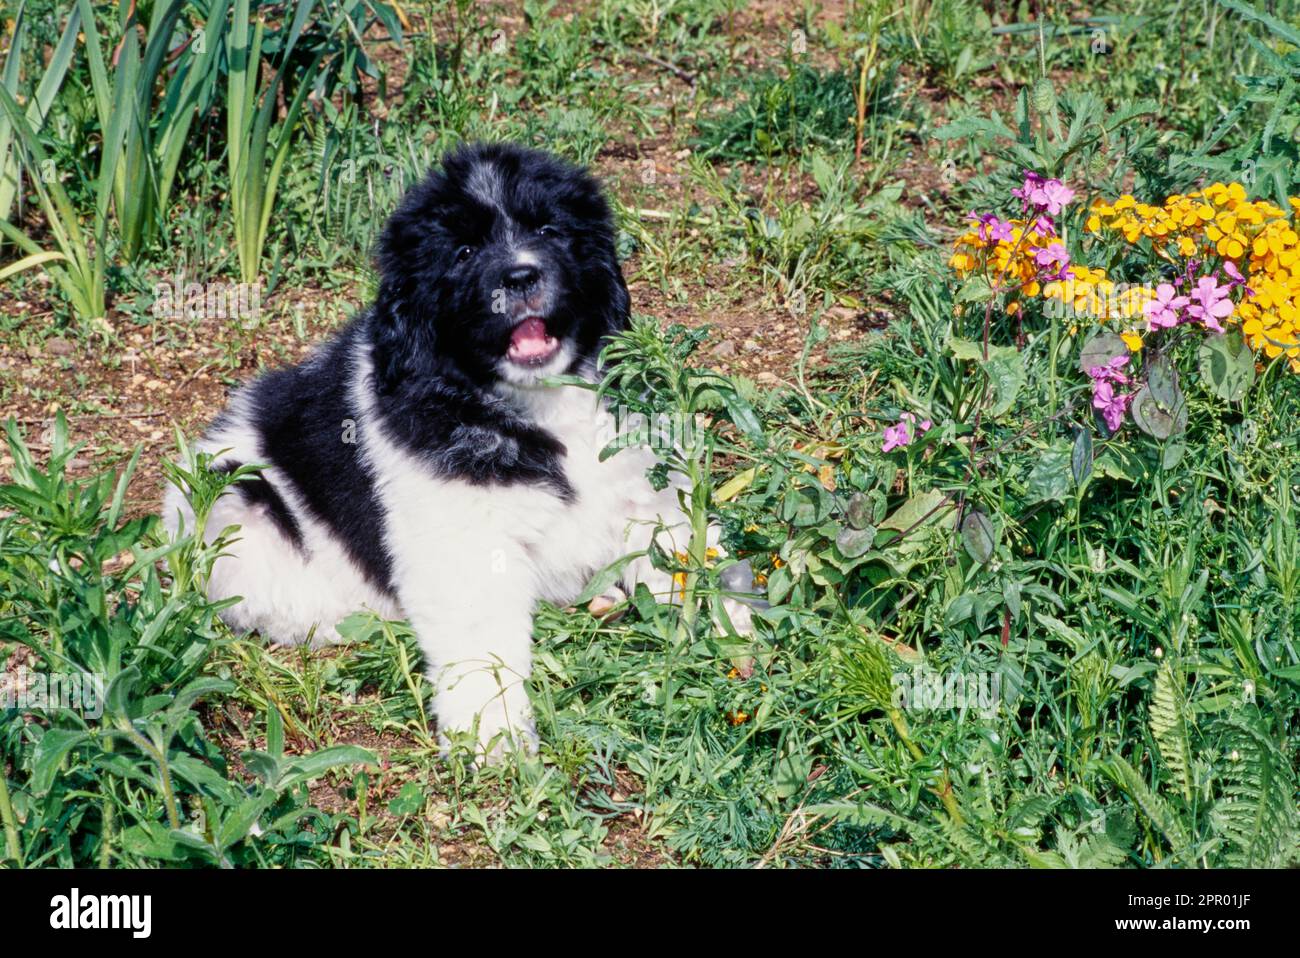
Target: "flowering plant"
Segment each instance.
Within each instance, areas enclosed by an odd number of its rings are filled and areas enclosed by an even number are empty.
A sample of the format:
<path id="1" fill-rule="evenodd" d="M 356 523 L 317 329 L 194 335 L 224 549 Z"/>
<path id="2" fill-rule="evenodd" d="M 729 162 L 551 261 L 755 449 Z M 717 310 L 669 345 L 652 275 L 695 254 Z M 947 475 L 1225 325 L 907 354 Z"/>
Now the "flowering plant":
<path id="1" fill-rule="evenodd" d="M 932 422 L 928 419 L 922 420 L 918 423 L 914 414 L 905 412 L 896 424 L 885 428 L 882 452 L 887 453 L 895 449 L 907 447 L 911 442 L 932 428 Z M 915 436 L 910 432 L 913 426 L 917 429 Z"/>
<path id="2" fill-rule="evenodd" d="M 949 264 L 961 277 L 982 274 L 994 289 L 1010 294 L 1009 314 L 1020 313 L 1025 298 L 1040 297 L 1079 316 L 1114 325 L 1130 353 L 1139 353 L 1152 336 L 1188 325 L 1218 336 L 1235 327 L 1252 350 L 1272 360 L 1283 356 L 1294 372 L 1300 372 L 1300 237 L 1294 225 L 1300 198 L 1291 198 L 1289 213 L 1265 200 L 1250 200 L 1242 183 L 1215 183 L 1199 191 L 1169 196 L 1161 206 L 1143 203 L 1126 194 L 1111 202 L 1099 200 L 1090 205 L 1084 230 L 1095 237 L 1115 236 L 1161 271 L 1140 284 L 1117 283 L 1105 270 L 1072 261 L 1056 219 L 1076 196 L 1064 183 L 1026 170 L 1023 186 L 1011 192 L 1022 204 L 1022 218 L 1003 221 L 990 214 L 971 214 L 970 229 L 957 239 Z M 1137 394 L 1119 392 L 1135 381 L 1126 356 L 1118 355 L 1083 367 L 1093 384 L 1093 404 L 1111 431 L 1119 429 Z"/>

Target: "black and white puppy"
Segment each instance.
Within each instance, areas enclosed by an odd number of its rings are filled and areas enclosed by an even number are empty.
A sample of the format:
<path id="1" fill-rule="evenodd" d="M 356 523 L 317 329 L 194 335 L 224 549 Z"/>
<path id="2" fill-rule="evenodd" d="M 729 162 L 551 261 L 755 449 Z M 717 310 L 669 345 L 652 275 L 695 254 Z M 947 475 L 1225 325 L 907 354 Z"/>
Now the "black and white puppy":
<path id="1" fill-rule="evenodd" d="M 597 570 L 647 545 L 658 524 L 663 546 L 684 549 L 689 532 L 674 485 L 656 493 L 645 478 L 655 456 L 644 447 L 626 449 L 602 462 L 597 455 L 614 435 L 610 414 L 589 389 L 543 385 L 543 378 L 565 373 L 595 379 L 597 356 L 608 336 L 627 327 L 630 301 L 615 253 L 610 212 L 599 186 L 590 175 L 550 155 L 509 145 L 462 147 L 408 194 L 383 231 L 378 250 L 380 285 L 375 303 L 301 365 L 270 373 L 241 389 L 196 448 L 214 454 L 219 468 L 262 463 L 260 478 L 238 482 L 219 500 L 205 528 L 208 539 L 237 524 L 236 540 L 215 564 L 208 587 L 211 598 L 243 597 L 223 614 L 228 624 L 286 643 L 337 641 L 336 622 L 362 607 L 409 620 L 419 639 L 433 683 L 439 731 L 477 729 L 482 748 L 537 744 L 524 683 L 530 673 L 532 613 L 538 599 L 568 605 Z M 626 567 L 623 590 L 640 581 L 668 600 L 672 580 L 642 557 Z M 173 488 L 163 516 L 172 529 L 194 522 L 185 498 Z M 747 628 L 748 610 L 729 602 L 735 625 Z"/>

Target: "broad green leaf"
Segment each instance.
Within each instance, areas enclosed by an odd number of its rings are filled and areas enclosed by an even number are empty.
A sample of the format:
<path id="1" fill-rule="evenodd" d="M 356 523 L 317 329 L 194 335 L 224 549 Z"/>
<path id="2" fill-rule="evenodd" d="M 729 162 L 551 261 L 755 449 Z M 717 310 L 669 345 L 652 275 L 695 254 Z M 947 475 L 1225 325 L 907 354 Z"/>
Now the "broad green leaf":
<path id="1" fill-rule="evenodd" d="M 1071 456 L 1071 468 L 1074 481 L 1077 487 L 1082 487 L 1092 473 L 1094 456 L 1094 449 L 1092 435 L 1088 428 L 1080 428 L 1076 437 Z"/>
<path id="2" fill-rule="evenodd" d="M 1053 501 L 1065 501 L 1069 495 L 1073 485 L 1072 462 L 1072 446 L 1059 442 L 1040 453 L 1036 463 L 1028 477 L 1028 502 Z"/>
<path id="3" fill-rule="evenodd" d="M 408 782 L 400 790 L 398 794 L 388 805 L 388 811 L 392 814 L 399 817 L 409 817 L 417 814 L 423 809 L 426 797 L 423 789 L 418 783 Z"/>
<path id="4" fill-rule="evenodd" d="M 1105 365 L 1116 357 L 1130 355 L 1130 351 L 1121 337 L 1116 334 L 1107 332 L 1098 334 L 1087 341 L 1082 348 L 1079 363 L 1080 371 L 1087 374 L 1090 369 Z"/>
<path id="5" fill-rule="evenodd" d="M 1199 367 L 1201 379 L 1209 386 L 1213 394 L 1226 401 L 1237 402 L 1244 397 L 1256 378 L 1254 353 L 1244 342 L 1240 334 L 1234 329 L 1224 334 L 1208 336 L 1198 350 Z"/>
<path id="6" fill-rule="evenodd" d="M 1187 409 L 1180 392 L 1174 383 L 1175 395 L 1171 404 L 1166 405 L 1157 400 L 1148 386 L 1141 387 L 1135 395 L 1130 407 L 1132 418 L 1138 428 L 1154 438 L 1163 440 L 1185 431 L 1187 423 Z M 1169 387 L 1167 382 L 1161 382 L 1161 389 L 1168 394 Z"/>
<path id="7" fill-rule="evenodd" d="M 846 508 L 846 520 L 853 529 L 865 529 L 872 523 L 873 515 L 872 503 L 868 496 L 860 492 L 855 492 L 850 498 Z"/>
<path id="8" fill-rule="evenodd" d="M 32 774 L 32 790 L 37 796 L 46 794 L 52 786 L 64 759 L 72 750 L 91 739 L 90 733 L 81 730 L 49 729 L 41 738 L 34 751 Z"/>
<path id="9" fill-rule="evenodd" d="M 875 540 L 876 530 L 869 526 L 858 530 L 850 525 L 845 525 L 836 536 L 836 544 L 842 554 L 847 558 L 857 558 L 869 551 Z"/>

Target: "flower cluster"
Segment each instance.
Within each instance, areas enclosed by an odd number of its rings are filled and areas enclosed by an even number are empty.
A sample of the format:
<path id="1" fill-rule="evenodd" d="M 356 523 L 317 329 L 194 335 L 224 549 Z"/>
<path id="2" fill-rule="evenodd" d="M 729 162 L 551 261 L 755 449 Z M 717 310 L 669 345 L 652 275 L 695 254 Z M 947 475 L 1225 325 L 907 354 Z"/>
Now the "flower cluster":
<path id="1" fill-rule="evenodd" d="M 887 453 L 895 449 L 908 446 L 914 438 L 910 431 L 911 426 L 915 426 L 917 430 L 916 439 L 932 428 L 932 422 L 928 419 L 922 420 L 918 424 L 915 416 L 911 413 L 903 413 L 898 423 L 888 427 L 884 430 L 884 443 L 882 447 L 882 452 Z"/>
<path id="2" fill-rule="evenodd" d="M 1145 204 L 1126 194 L 1111 202 L 1098 200 L 1089 208 L 1084 227 L 1088 234 L 1117 236 L 1149 259 L 1154 275 L 1148 283 L 1117 283 L 1102 269 L 1072 261 L 1055 220 L 1076 196 L 1064 183 L 1027 170 L 1021 187 L 1010 192 L 1020 202 L 1022 218 L 1003 220 L 991 214 L 971 214 L 970 229 L 957 239 L 949 264 L 962 278 L 980 272 L 994 289 L 1007 290 L 1014 297 L 1007 311 L 1017 313 L 1026 297 L 1041 297 L 1082 316 L 1115 324 L 1132 354 L 1142 349 L 1146 336 L 1183 326 L 1194 326 L 1215 334 L 1238 325 L 1249 346 L 1271 359 L 1284 356 L 1293 370 L 1300 373 L 1300 235 L 1296 227 L 1300 198 L 1291 198 L 1288 212 L 1265 200 L 1250 200 L 1244 185 L 1216 183 L 1197 191 L 1169 196 L 1162 205 Z M 1120 391 L 1131 382 L 1127 357 L 1117 357 L 1088 371 L 1094 389 L 1093 404 L 1112 431 L 1120 426 L 1134 394 Z M 901 439 L 886 449 L 907 443 L 906 425 L 899 423 Z"/>
<path id="3" fill-rule="evenodd" d="M 1022 217 L 1004 220 L 992 214 L 970 214 L 970 230 L 957 239 L 949 264 L 962 278 L 981 271 L 999 288 L 1012 289 L 1022 297 L 1040 296 L 1043 283 L 1058 281 L 1070 275 L 1070 256 L 1053 220 L 1074 198 L 1075 193 L 1058 179 L 1046 179 L 1031 171 L 1026 171 L 1023 187 L 1011 192 L 1022 201 Z M 1013 300 L 1007 310 L 1013 313 L 1020 309 L 1019 301 Z"/>
<path id="4" fill-rule="evenodd" d="M 1088 371 L 1088 376 L 1093 382 L 1094 391 L 1092 405 L 1102 417 L 1111 433 L 1118 430 L 1135 393 L 1121 394 L 1116 392 L 1116 386 L 1128 386 L 1132 380 L 1123 370 L 1129 362 L 1129 356 L 1123 355 L 1110 359 L 1106 364 L 1092 367 Z"/>
<path id="5" fill-rule="evenodd" d="M 1162 206 L 1144 204 L 1125 194 L 1112 203 L 1096 201 L 1089 212 L 1085 229 L 1096 234 L 1108 232 L 1122 236 L 1126 244 L 1146 246 L 1167 265 L 1165 280 L 1144 294 L 1139 314 L 1145 322 L 1127 332 L 1130 348 L 1140 347 L 1140 335 L 1190 323 L 1221 333 L 1230 324 L 1238 324 L 1251 347 L 1271 358 L 1285 355 L 1293 370 L 1300 371 L 1300 237 L 1293 226 L 1300 199 L 1290 200 L 1290 213 L 1265 200 L 1249 200 L 1245 189 L 1240 183 L 1215 183 L 1199 191 L 1169 196 Z"/>

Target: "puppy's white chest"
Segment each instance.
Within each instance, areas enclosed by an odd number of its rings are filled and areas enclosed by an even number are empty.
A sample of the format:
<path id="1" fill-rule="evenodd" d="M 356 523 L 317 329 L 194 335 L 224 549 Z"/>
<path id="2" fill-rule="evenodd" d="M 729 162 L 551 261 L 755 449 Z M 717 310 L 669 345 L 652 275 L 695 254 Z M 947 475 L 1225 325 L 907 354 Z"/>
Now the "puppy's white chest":
<path id="1" fill-rule="evenodd" d="M 529 547 L 545 577 L 557 581 L 559 593 L 579 591 L 590 574 L 625 554 L 629 524 L 655 518 L 655 495 L 644 474 L 655 463 L 652 455 L 644 448 L 625 448 L 601 462 L 600 452 L 618 437 L 614 420 L 590 391 L 570 387 L 554 391 L 538 409 L 538 423 L 564 444 L 563 470 L 576 495 L 571 503 L 553 502 L 561 508 L 548 510 L 550 521 L 541 538 Z"/>
<path id="2" fill-rule="evenodd" d="M 627 534 L 637 519 L 652 523 L 664 507 L 644 476 L 655 460 L 646 448 L 627 448 L 601 462 L 598 453 L 616 438 L 615 422 L 591 392 L 571 386 L 539 392 L 532 400 L 533 419 L 565 445 L 561 466 L 575 496 L 567 502 L 548 486 L 522 483 L 479 485 L 441 478 L 379 436 L 372 437 L 369 453 L 383 467 L 375 470 L 379 493 L 386 509 L 385 534 L 398 582 L 416 589 L 431 576 L 464 573 L 506 584 L 521 572 L 533 581 L 539 596 L 565 604 L 581 591 L 592 574 L 629 551 Z"/>

